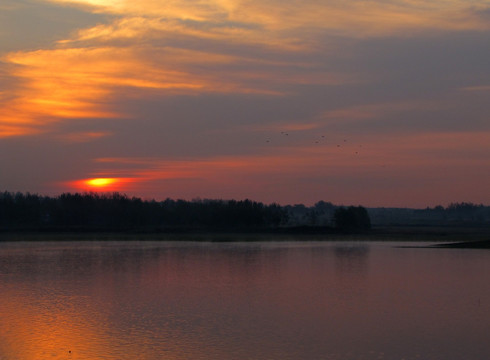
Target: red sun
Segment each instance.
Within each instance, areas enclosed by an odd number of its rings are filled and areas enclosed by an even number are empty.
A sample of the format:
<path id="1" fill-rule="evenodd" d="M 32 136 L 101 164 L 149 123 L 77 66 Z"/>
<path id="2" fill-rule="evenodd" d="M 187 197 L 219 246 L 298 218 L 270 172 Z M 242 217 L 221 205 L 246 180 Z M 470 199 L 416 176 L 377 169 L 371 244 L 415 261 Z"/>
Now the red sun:
<path id="1" fill-rule="evenodd" d="M 87 186 L 90 187 L 102 189 L 105 188 L 112 186 L 118 183 L 119 182 L 117 178 L 92 178 L 94 179 L 89 179 L 84 181 Z"/>
<path id="2" fill-rule="evenodd" d="M 79 180 L 71 182 L 67 185 L 82 191 L 93 192 L 115 192 L 123 190 L 125 184 L 129 183 L 131 179 L 123 178 L 92 178 Z"/>

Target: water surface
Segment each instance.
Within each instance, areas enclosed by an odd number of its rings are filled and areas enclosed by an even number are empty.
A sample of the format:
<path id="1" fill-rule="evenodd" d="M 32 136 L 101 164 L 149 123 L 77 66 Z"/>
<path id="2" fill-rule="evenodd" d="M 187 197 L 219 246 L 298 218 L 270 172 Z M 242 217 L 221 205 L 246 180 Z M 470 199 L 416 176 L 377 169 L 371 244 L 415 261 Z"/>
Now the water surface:
<path id="1" fill-rule="evenodd" d="M 49 359 L 291 359 L 297 360 L 314 359 L 490 359 L 490 282 L 490 251 L 470 249 L 397 248 L 398 243 L 382 242 L 259 242 L 251 243 L 130 242 L 50 242 L 0 243 L 0 360 Z"/>

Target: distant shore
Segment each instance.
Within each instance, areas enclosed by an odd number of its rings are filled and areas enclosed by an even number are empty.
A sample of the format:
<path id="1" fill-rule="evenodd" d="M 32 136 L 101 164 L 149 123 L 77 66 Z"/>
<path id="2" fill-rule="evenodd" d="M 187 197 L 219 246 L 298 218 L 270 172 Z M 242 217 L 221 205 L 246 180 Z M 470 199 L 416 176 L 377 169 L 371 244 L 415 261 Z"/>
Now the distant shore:
<path id="1" fill-rule="evenodd" d="M 488 240 L 472 241 L 468 241 L 453 243 L 447 243 L 434 245 L 431 247 L 438 248 L 444 248 L 475 249 L 490 249 L 490 239 Z"/>

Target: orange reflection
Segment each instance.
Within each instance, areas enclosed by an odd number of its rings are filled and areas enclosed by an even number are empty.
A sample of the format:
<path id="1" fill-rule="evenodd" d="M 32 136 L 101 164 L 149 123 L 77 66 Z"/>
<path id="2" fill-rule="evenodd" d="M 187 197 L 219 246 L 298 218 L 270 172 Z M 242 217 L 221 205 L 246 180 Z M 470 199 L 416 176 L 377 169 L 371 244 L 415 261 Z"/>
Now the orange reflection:
<path id="1" fill-rule="evenodd" d="M 32 295 L 35 291 L 24 292 L 21 286 L 3 286 L 0 317 L 1 325 L 8 324 L 7 331 L 0 331 L 2 343 L 6 343 L 8 347 L 0 349 L 7 359 L 24 359 L 29 360 L 50 358 L 57 360 L 90 358 L 86 355 L 102 353 L 105 345 L 103 340 L 107 331 L 105 327 L 106 319 L 97 319 L 94 314 L 87 311 L 87 307 L 72 303 L 70 299 L 50 298 L 50 295 L 39 296 L 34 299 Z M 100 341 L 92 341 L 96 338 Z M 42 308 L 39 304 L 43 304 Z"/>

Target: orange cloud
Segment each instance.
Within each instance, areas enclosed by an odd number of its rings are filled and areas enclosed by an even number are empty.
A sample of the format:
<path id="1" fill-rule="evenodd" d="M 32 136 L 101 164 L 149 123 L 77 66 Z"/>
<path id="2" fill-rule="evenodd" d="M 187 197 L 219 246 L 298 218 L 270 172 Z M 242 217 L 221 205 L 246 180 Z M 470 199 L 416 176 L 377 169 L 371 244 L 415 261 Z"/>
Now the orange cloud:
<path id="1" fill-rule="evenodd" d="M 88 142 L 105 137 L 111 136 L 113 134 L 110 132 L 97 132 L 93 131 L 95 132 L 82 132 L 63 134 L 56 137 L 58 139 L 65 142 L 70 143 L 81 143 Z"/>
<path id="2" fill-rule="evenodd" d="M 249 26 L 243 28 L 254 28 L 249 25 L 255 25 L 255 30 L 244 32 L 245 37 L 235 39 L 239 41 L 255 37 L 268 39 L 269 44 L 273 44 L 272 39 L 287 41 L 293 38 L 299 43 L 310 40 L 303 38 L 308 29 L 325 30 L 356 37 L 377 36 L 384 36 L 396 33 L 407 35 L 407 31 L 416 32 L 428 29 L 453 30 L 488 30 L 490 26 L 484 15 L 479 15 L 480 11 L 484 13 L 489 8 L 487 3 L 476 4 L 461 0 L 437 0 L 429 2 L 420 0 L 399 0 L 388 3 L 379 1 L 305 1 L 297 2 L 246 0 L 168 1 L 142 0 L 137 3 L 127 0 L 120 1 L 102 0 L 50 0 L 56 3 L 91 6 L 94 12 L 108 13 L 123 16 L 135 16 L 141 18 L 190 21 L 211 24 L 230 22 Z M 219 35 L 218 27 L 207 26 L 207 32 Z M 227 36 L 224 32 L 221 36 Z"/>
<path id="3" fill-rule="evenodd" d="M 233 24 L 228 25 L 212 19 L 208 22 L 204 21 L 191 24 L 185 22 L 180 18 L 173 19 L 167 17 L 161 18 L 157 17 L 153 16 L 143 16 L 137 17 L 129 15 L 108 24 L 100 24 L 90 28 L 79 30 L 75 38 L 59 41 L 60 44 L 80 43 L 99 44 L 121 41 L 133 41 L 143 39 L 147 42 L 170 37 L 186 40 L 195 39 L 218 41 L 222 43 L 229 43 L 247 45 L 256 47 L 271 48 L 284 51 L 308 51 L 307 44 L 297 36 L 281 37 L 274 33 L 265 33 L 254 26 L 237 26 Z"/>
<path id="4" fill-rule="evenodd" d="M 19 136 L 33 135 L 39 133 L 39 130 L 38 130 L 34 128 L 23 126 L 18 126 L 6 124 L 1 124 L 1 121 L 0 123 L 0 139 L 3 138 Z"/>
<path id="5" fill-rule="evenodd" d="M 137 51 L 130 49 L 106 48 L 71 48 L 11 53 L 5 56 L 3 60 L 11 65 L 11 76 L 17 78 L 17 85 L 13 87 L 11 94 L 8 98 L 0 99 L 2 106 L 2 116 L 0 120 L 0 137 L 30 134 L 43 131 L 48 124 L 66 119 L 122 117 L 110 106 L 110 101 L 117 88 L 132 88 L 156 90 L 171 92 L 192 92 L 205 87 L 213 88 L 207 79 L 181 71 L 152 66 L 138 57 Z"/>
<path id="6" fill-rule="evenodd" d="M 112 103 L 115 98 L 131 96 L 143 96 L 149 93 L 165 95 L 188 94 L 197 94 L 205 92 L 234 93 L 249 93 L 273 95 L 281 95 L 281 91 L 274 89 L 274 85 L 284 81 L 286 77 L 278 71 L 269 73 L 248 70 L 246 65 L 254 60 L 247 60 L 240 69 L 229 70 L 217 67 L 242 62 L 239 57 L 189 50 L 168 48 L 162 49 L 136 46 L 125 48 L 114 47 L 86 48 L 65 48 L 9 53 L 2 60 L 9 64 L 10 74 L 17 82 L 8 98 L 1 99 L 3 113 L 0 122 L 2 137 L 42 132 L 49 125 L 66 119 L 122 117 Z M 203 71 L 202 66 L 208 67 L 210 71 Z M 339 82 L 338 78 L 332 76 L 334 82 Z M 136 93 L 127 89 L 138 89 Z"/>
<path id="7" fill-rule="evenodd" d="M 449 31 L 490 29 L 490 25 L 482 14 L 489 6 L 470 4 L 462 0 L 432 1 L 359 2 L 317 1 L 290 2 L 247 0 L 212 0 L 172 1 L 142 0 L 138 2 L 123 0 L 49 0 L 53 3 L 81 7 L 86 11 L 118 16 L 107 18 L 107 22 L 79 30 L 52 49 L 9 53 L 2 57 L 4 72 L 15 81 L 7 94 L 0 91 L 2 114 L 0 121 L 0 137 L 27 135 L 42 132 L 57 122 L 73 119 L 122 117 L 115 107 L 115 101 L 130 96 L 199 94 L 212 92 L 253 94 L 274 96 L 291 94 L 290 84 L 310 84 L 337 85 L 365 81 L 361 75 L 327 72 L 323 64 L 312 61 L 298 62 L 276 54 L 300 54 L 317 52 L 334 53 L 337 49 L 325 46 L 325 35 L 354 37 L 387 36 L 435 29 Z M 260 51 L 244 55 L 233 54 L 228 47 L 245 45 Z M 204 51 L 195 50 L 202 39 L 214 44 Z M 359 109 L 363 114 L 353 116 L 371 116 L 373 109 Z M 181 50 L 169 45 L 169 39 L 178 40 Z M 262 56 L 265 50 L 274 52 L 274 56 Z M 470 88 L 466 90 L 485 90 L 486 86 Z"/>

